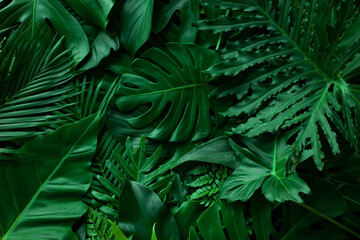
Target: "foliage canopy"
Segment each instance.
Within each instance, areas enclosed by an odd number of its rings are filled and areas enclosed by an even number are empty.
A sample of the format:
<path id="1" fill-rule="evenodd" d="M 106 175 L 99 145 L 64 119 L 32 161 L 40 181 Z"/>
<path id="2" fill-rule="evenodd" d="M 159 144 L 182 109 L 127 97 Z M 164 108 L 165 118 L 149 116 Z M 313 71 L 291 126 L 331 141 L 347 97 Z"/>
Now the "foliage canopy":
<path id="1" fill-rule="evenodd" d="M 0 239 L 158 240 L 295 239 L 360 239 L 360 1 L 354 0 L 96 0 L 2 0 L 0 7 Z"/>

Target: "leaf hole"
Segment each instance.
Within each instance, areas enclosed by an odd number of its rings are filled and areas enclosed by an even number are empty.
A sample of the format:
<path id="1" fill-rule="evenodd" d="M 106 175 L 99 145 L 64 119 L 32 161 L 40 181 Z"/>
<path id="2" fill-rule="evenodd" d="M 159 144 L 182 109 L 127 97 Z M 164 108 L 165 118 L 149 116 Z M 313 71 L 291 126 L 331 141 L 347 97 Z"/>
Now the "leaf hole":
<path id="1" fill-rule="evenodd" d="M 165 73 L 169 76 L 172 76 L 172 74 L 163 66 L 156 62 L 151 59 L 149 59 L 147 58 L 146 60 L 153 65 L 158 68 L 159 68 Z M 152 76 L 147 73 L 146 74 L 148 79 L 153 82 L 156 83 L 157 83 L 157 80 Z M 168 63 L 171 64 L 171 62 Z M 156 71 L 155 68 L 154 70 Z"/>

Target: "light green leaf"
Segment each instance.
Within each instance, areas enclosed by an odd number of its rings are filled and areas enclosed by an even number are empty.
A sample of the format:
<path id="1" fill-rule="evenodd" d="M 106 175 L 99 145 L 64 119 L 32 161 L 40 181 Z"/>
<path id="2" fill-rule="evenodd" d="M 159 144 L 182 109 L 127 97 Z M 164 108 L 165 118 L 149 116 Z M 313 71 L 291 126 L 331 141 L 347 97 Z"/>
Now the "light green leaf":
<path id="1" fill-rule="evenodd" d="M 95 114 L 91 116 L 72 124 L 64 126 L 45 136 L 39 136 L 28 142 L 13 155 L 11 161 L 2 161 L 4 156 L 0 155 L 0 169 L 1 173 L 0 190 L 1 201 L 0 210 L 1 217 L 0 222 L 0 235 L 3 240 L 12 239 L 76 239 L 76 235 L 72 231 L 72 226 L 88 209 L 82 201 L 82 197 L 90 186 L 91 176 L 89 169 L 94 152 L 96 148 L 98 123 L 99 119 Z"/>
<path id="2" fill-rule="evenodd" d="M 121 230 L 113 221 L 109 220 L 111 224 L 111 229 L 114 235 L 115 239 L 116 240 L 128 240 L 128 239 L 125 235 Z"/>

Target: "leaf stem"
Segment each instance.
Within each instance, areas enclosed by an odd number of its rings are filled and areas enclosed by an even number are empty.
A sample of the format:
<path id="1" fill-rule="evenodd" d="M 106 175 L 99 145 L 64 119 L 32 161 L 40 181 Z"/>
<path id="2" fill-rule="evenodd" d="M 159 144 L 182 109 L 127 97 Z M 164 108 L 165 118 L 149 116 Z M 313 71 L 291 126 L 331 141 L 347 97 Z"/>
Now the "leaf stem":
<path id="1" fill-rule="evenodd" d="M 357 233 L 352 230 L 346 226 L 338 222 L 322 213 L 311 207 L 305 204 L 298 203 L 294 202 L 297 204 L 314 214 L 328 221 L 346 232 L 351 235 L 358 239 L 360 239 L 360 234 Z"/>

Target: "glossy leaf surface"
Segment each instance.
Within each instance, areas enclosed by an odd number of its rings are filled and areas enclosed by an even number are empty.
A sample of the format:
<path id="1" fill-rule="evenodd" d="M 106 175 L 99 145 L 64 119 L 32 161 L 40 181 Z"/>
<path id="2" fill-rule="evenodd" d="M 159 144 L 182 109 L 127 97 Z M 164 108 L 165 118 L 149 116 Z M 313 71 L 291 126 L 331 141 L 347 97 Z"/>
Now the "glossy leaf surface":
<path id="1" fill-rule="evenodd" d="M 126 0 L 124 4 L 123 8 L 121 12 L 121 41 L 126 49 L 133 55 L 134 55 L 139 48 L 144 44 L 149 37 L 151 31 L 151 27 L 153 11 L 154 0 Z"/>
<path id="2" fill-rule="evenodd" d="M 90 186 L 91 180 L 89 169 L 94 152 L 96 148 L 98 119 L 95 114 L 78 122 L 60 128 L 48 135 L 38 137 L 28 142 L 13 155 L 10 160 L 4 160 L 0 157 L 1 181 L 1 221 L 1 239 L 52 239 L 76 239 L 76 235 L 72 231 L 72 226 L 78 218 L 86 212 L 87 208 L 85 204 L 81 202 L 82 196 Z"/>
<path id="3" fill-rule="evenodd" d="M 79 1 L 75 0 L 65 0 L 76 13 L 83 18 L 95 25 L 100 27 L 104 30 L 105 30 L 108 23 L 109 19 L 108 19 L 110 11 L 111 10 L 113 6 L 115 1 L 113 0 L 83 0 Z"/>
<path id="4" fill-rule="evenodd" d="M 317 12 L 321 12 L 325 7 L 320 8 L 316 1 L 301 1 L 300 7 L 293 1 L 281 1 L 274 3 L 274 9 L 270 2 L 255 0 L 249 0 L 244 2 L 228 1 L 209 1 L 209 4 L 214 3 L 219 7 L 231 10 L 241 10 L 249 13 L 235 17 L 221 16 L 215 21 L 203 21 L 199 23 L 200 29 L 222 32 L 233 31 L 245 35 L 242 41 L 230 43 L 225 56 L 235 56 L 235 58 L 230 57 L 223 62 L 213 66 L 206 71 L 210 74 L 216 76 L 224 75 L 228 76 L 241 75 L 241 80 L 219 88 L 213 94 L 219 96 L 236 95 L 239 102 L 227 110 L 224 115 L 232 117 L 244 114 L 249 116 L 248 121 L 239 125 L 233 129 L 234 133 L 243 134 L 249 137 L 254 137 L 266 132 L 274 133 L 280 128 L 284 129 L 295 125 L 302 126 L 293 134 L 296 139 L 294 145 L 296 151 L 301 152 L 306 146 L 311 145 L 315 163 L 320 170 L 324 166 L 322 160 L 324 156 L 320 134 L 324 133 L 334 155 L 340 152 L 337 136 L 337 130 L 357 149 L 359 144 L 351 129 L 359 125 L 357 117 L 351 117 L 358 114 L 360 97 L 358 85 L 346 82 L 347 76 L 341 73 L 345 64 L 350 64 L 359 49 L 359 42 L 355 42 L 348 34 L 347 24 L 352 23 L 356 26 L 356 20 L 359 16 L 354 3 L 340 1 L 334 5 L 339 11 L 338 15 L 333 16 L 334 28 L 323 29 L 323 25 L 318 25 Z M 263 28 L 267 30 L 267 34 L 247 33 L 247 28 Z M 320 34 L 313 34 L 313 28 L 319 28 L 325 31 Z M 335 31 L 337 35 L 334 40 L 332 35 Z M 326 33 L 329 41 L 324 40 Z M 300 11 L 303 7 L 307 11 Z M 294 19 L 292 25 L 290 19 Z M 356 13 L 352 16 L 351 12 Z"/>
<path id="5" fill-rule="evenodd" d="M 257 140 L 241 139 L 246 146 L 246 148 L 241 147 L 231 140 L 230 143 L 241 160 L 241 164 L 225 182 L 221 189 L 221 197 L 231 202 L 239 200 L 246 201 L 253 195 L 256 190 L 262 186 L 262 192 L 269 201 L 274 202 L 274 201 L 283 202 L 289 200 L 297 202 L 304 202 L 298 194 L 301 192 L 308 194 L 310 193 L 310 189 L 307 185 L 295 172 L 286 177 L 285 163 L 288 156 L 292 151 L 291 146 L 287 145 L 285 138 L 276 138 L 273 146 L 261 138 Z"/>
<path id="6" fill-rule="evenodd" d="M 144 53 L 141 57 L 135 60 L 132 64 L 135 74 L 124 74 L 121 79 L 121 86 L 118 93 L 121 96 L 116 100 L 116 104 L 122 112 L 130 111 L 144 105 L 151 105 L 146 112 L 138 116 L 126 120 L 135 128 L 142 128 L 152 124 L 155 120 L 157 127 L 147 136 L 157 140 L 169 140 L 173 142 L 185 141 L 189 139 L 193 141 L 201 140 L 210 135 L 212 129 L 212 125 L 210 111 L 215 109 L 214 102 L 207 97 L 212 88 L 209 84 L 210 78 L 202 71 L 220 60 L 220 56 L 214 51 L 192 44 L 169 44 L 164 50 L 153 48 Z"/>
<path id="7" fill-rule="evenodd" d="M 74 48 L 73 52 L 76 56 L 76 59 L 79 63 L 89 52 L 90 48 L 88 40 L 84 31 L 77 20 L 73 17 L 59 1 L 55 0 L 14 0 L 7 6 L 0 11 L 0 23 L 6 26 L 13 26 L 20 22 L 24 24 L 32 24 L 33 33 L 38 24 L 44 24 L 48 19 L 54 28 L 61 34 L 66 36 L 66 43 L 68 48 Z"/>
<path id="8" fill-rule="evenodd" d="M 155 230 L 158 240 L 164 240 L 171 238 L 175 240 L 180 239 L 180 234 L 176 223 L 174 217 L 171 213 L 156 195 L 147 187 L 132 181 L 126 181 L 123 188 L 120 198 L 119 221 L 120 228 L 126 233 L 133 234 L 136 239 L 145 240 L 150 239 L 152 234 L 152 227 L 155 223 Z"/>

